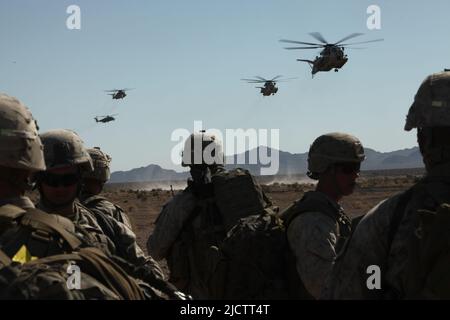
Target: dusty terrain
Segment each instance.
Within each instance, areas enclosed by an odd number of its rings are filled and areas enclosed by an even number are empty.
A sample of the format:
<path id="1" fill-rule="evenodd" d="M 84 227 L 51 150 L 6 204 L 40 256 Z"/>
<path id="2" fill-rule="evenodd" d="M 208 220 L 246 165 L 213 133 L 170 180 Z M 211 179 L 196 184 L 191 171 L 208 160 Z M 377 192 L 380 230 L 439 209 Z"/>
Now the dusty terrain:
<path id="1" fill-rule="evenodd" d="M 163 205 L 173 196 L 169 186 L 166 186 L 168 190 L 159 189 L 164 184 L 159 184 L 157 189 L 149 190 L 147 185 L 145 190 L 136 190 L 137 186 L 144 189 L 144 185 L 128 184 L 120 184 L 116 185 L 112 184 L 107 186 L 104 193 L 105 196 L 122 207 L 129 215 L 136 233 L 138 241 L 142 248 L 146 251 L 146 243 L 147 239 L 154 227 L 154 222 Z M 342 204 L 347 213 L 351 216 L 358 216 L 366 212 L 380 201 L 390 196 L 406 189 L 419 179 L 423 172 L 422 170 L 394 170 L 390 171 L 381 171 L 363 172 L 359 178 L 357 187 L 352 195 L 343 199 Z M 300 178 L 301 183 L 292 183 L 292 181 L 288 181 L 290 183 L 283 183 L 273 182 L 269 184 L 263 184 L 263 188 L 275 205 L 280 207 L 280 210 L 284 209 L 295 200 L 301 197 L 305 191 L 314 189 L 313 181 Z M 175 187 L 174 193 L 182 191 L 183 184 L 180 184 Z M 268 182 L 261 179 L 261 183 Z M 278 181 L 287 181 L 283 178 Z"/>

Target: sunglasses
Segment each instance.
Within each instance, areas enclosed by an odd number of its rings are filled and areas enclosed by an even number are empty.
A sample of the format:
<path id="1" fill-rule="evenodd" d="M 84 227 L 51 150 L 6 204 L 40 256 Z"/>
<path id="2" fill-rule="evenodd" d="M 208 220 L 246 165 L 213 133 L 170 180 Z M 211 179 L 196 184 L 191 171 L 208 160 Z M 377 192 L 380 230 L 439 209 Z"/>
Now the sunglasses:
<path id="1" fill-rule="evenodd" d="M 340 168 L 341 168 L 341 170 L 344 174 L 348 174 L 359 173 L 360 171 L 360 163 L 341 163 L 336 165 Z"/>
<path id="2" fill-rule="evenodd" d="M 78 183 L 81 177 L 77 174 L 67 174 L 63 175 L 48 173 L 46 173 L 41 176 L 41 181 L 47 185 L 53 187 L 63 186 L 64 187 L 72 186 Z"/>

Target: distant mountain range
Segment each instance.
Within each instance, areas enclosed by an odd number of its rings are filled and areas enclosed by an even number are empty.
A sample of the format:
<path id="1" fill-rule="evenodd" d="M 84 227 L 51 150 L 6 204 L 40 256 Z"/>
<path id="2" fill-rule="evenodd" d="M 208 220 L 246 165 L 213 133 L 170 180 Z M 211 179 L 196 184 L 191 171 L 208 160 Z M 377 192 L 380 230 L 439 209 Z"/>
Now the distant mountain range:
<path id="1" fill-rule="evenodd" d="M 362 165 L 362 170 L 380 170 L 395 169 L 420 168 L 424 166 L 418 146 L 413 148 L 405 149 L 389 152 L 379 152 L 369 148 L 365 148 L 366 159 Z M 111 174 L 111 183 L 138 182 L 163 181 L 173 181 L 186 180 L 189 176 L 189 172 L 175 172 L 177 171 L 162 168 L 158 165 L 151 164 L 145 167 L 137 168 L 127 171 L 118 171 Z M 298 154 L 294 154 L 279 150 L 279 166 L 278 175 L 289 175 L 306 173 L 307 169 L 307 152 Z M 247 163 L 249 162 L 250 150 L 243 154 L 227 157 L 226 162 L 230 164 L 226 166 L 229 169 L 236 167 L 248 169 L 252 174 L 259 175 L 261 167 L 265 167 L 260 164 L 234 165 L 229 163 L 236 163 L 238 158 L 244 157 Z M 260 147 L 251 151 L 256 155 L 257 162 L 259 162 L 259 153 L 265 154 L 269 156 L 273 150 L 266 147 Z"/>

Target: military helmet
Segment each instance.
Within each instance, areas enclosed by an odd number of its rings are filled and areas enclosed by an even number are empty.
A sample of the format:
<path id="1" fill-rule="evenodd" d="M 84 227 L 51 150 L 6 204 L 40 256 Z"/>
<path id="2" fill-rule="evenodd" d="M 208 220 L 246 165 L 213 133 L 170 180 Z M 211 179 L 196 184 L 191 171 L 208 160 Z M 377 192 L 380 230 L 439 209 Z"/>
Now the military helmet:
<path id="1" fill-rule="evenodd" d="M 317 179 L 319 177 L 312 177 L 316 174 L 323 173 L 331 164 L 352 162 L 359 163 L 365 160 L 364 149 L 360 141 L 355 137 L 349 134 L 336 132 L 322 135 L 315 140 L 311 146 L 308 155 L 308 169 L 310 177 Z"/>
<path id="2" fill-rule="evenodd" d="M 58 168 L 74 165 L 77 165 L 84 172 L 93 170 L 92 161 L 88 153 L 85 148 L 81 139 L 75 132 L 63 129 L 58 129 L 54 130 L 51 130 L 41 134 L 41 139 L 44 145 L 44 156 L 47 169 Z"/>
<path id="3" fill-rule="evenodd" d="M 198 133 L 193 133 L 186 139 L 183 151 L 182 158 L 182 166 L 186 167 L 192 165 L 212 165 L 216 164 L 223 165 L 224 163 L 224 158 L 222 146 L 221 142 L 213 135 L 205 132 L 204 129 Z"/>
<path id="4" fill-rule="evenodd" d="M 450 70 L 445 70 L 445 71 L 433 74 L 429 76 L 423 81 L 416 94 L 413 103 L 410 108 L 406 118 L 406 122 L 404 128 L 407 132 L 414 128 L 446 126 L 450 126 Z"/>
<path id="5" fill-rule="evenodd" d="M 104 182 L 108 181 L 110 178 L 110 167 L 111 157 L 107 154 L 101 151 L 99 147 L 95 147 L 91 149 L 86 149 L 93 163 L 94 170 L 90 172 L 86 172 L 83 174 L 83 178 L 92 179 Z"/>
<path id="6" fill-rule="evenodd" d="M 5 167 L 22 169 L 26 170 L 35 171 L 45 170 L 45 165 L 43 151 L 43 146 L 39 137 L 37 124 L 28 108 L 15 98 L 0 93 L 0 165 Z"/>

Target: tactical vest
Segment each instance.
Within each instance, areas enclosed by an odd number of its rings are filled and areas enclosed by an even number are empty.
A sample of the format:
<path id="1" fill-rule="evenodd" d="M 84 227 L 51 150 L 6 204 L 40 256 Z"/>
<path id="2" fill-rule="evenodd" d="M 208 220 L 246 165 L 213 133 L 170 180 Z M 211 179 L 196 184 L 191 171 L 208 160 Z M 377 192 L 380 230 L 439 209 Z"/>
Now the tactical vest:
<path id="1" fill-rule="evenodd" d="M 302 198 L 298 201 L 296 201 L 282 213 L 280 217 L 283 220 L 287 230 L 291 222 L 302 213 L 311 212 L 319 212 L 324 214 L 329 217 L 338 224 L 338 235 L 339 237 L 335 249 L 336 253 L 339 254 L 352 233 L 352 222 L 344 212 L 337 209 L 329 203 L 323 201 L 323 197 L 319 199 L 314 196 L 315 190 L 310 192 L 306 192 Z"/>

